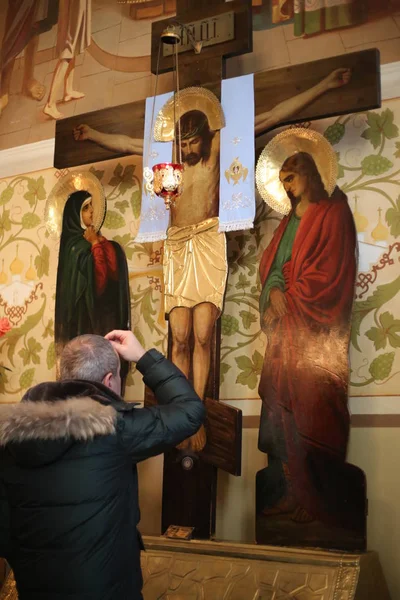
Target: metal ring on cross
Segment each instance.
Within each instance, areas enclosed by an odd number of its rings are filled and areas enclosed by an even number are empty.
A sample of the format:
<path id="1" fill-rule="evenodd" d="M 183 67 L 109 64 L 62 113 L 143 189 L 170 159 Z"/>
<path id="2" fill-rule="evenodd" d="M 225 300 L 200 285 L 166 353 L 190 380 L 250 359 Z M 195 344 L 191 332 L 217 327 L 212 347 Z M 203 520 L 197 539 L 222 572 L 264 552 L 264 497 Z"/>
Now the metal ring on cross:
<path id="1" fill-rule="evenodd" d="M 256 185 L 258 191 L 265 202 L 276 211 L 284 215 L 289 213 L 291 209 L 291 204 L 283 185 L 279 178 L 281 168 L 286 159 L 299 152 L 306 152 L 312 156 L 322 179 L 325 188 L 330 197 L 334 190 L 338 174 L 338 167 L 336 154 L 331 145 L 323 135 L 313 130 L 299 127 L 297 128 L 290 128 L 276 135 L 264 148 L 258 160 L 256 170 Z"/>

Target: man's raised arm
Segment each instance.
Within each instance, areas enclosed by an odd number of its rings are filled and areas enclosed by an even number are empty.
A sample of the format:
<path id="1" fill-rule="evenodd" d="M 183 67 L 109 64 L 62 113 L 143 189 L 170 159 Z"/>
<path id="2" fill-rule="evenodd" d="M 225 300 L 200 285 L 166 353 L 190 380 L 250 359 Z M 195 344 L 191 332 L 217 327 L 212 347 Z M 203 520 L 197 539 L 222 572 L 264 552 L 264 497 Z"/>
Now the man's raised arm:
<path id="1" fill-rule="evenodd" d="M 138 370 L 142 373 L 144 382 L 155 394 L 158 405 L 125 412 L 123 416 L 123 429 L 121 433 L 121 437 L 124 448 L 132 457 L 135 462 L 157 455 L 177 445 L 198 431 L 205 418 L 205 409 L 203 403 L 186 377 L 175 365 L 155 349 L 146 352 L 135 337 L 130 331 L 113 331 L 105 336 L 110 340 L 120 357 L 130 362 L 136 362 Z"/>
<path id="2" fill-rule="evenodd" d="M 88 140 L 93 142 L 109 150 L 120 153 L 130 154 L 143 155 L 143 139 L 134 138 L 121 134 L 110 134 L 101 132 L 92 128 L 85 124 L 82 124 L 74 128 L 73 133 L 74 140 L 80 142 Z"/>
<path id="3" fill-rule="evenodd" d="M 255 121 L 255 135 L 258 136 L 275 126 L 283 123 L 319 97 L 330 90 L 338 88 L 348 84 L 351 78 L 351 70 L 347 68 L 340 68 L 333 71 L 316 85 L 301 93 L 288 99 L 283 101 L 270 110 L 256 116 Z"/>

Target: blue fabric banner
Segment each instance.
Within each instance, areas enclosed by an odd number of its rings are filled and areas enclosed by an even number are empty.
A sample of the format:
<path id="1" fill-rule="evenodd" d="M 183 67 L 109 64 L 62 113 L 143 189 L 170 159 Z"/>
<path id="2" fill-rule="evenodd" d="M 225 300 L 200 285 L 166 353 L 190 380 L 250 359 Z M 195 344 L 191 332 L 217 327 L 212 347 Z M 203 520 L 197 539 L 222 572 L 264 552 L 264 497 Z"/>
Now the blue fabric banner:
<path id="1" fill-rule="evenodd" d="M 145 179 L 144 175 L 142 186 L 142 198 L 140 224 L 139 230 L 135 238 L 135 242 L 151 242 L 166 239 L 166 233 L 169 223 L 169 211 L 166 210 L 163 198 L 151 194 L 146 190 Z M 166 102 L 173 96 L 172 92 L 156 96 L 153 113 L 153 97 L 146 98 L 145 117 L 144 146 L 143 151 L 143 169 L 145 172 L 146 167 L 150 169 L 156 164 L 164 162 L 171 162 L 173 145 L 172 142 L 156 142 L 154 139 L 154 131 L 151 135 L 151 143 L 149 149 L 150 135 L 150 128 L 154 128 L 154 123 L 158 113 Z"/>
<path id="2" fill-rule="evenodd" d="M 221 103 L 225 117 L 226 126 L 221 130 L 220 155 L 220 204 L 219 209 L 220 231 L 231 231 L 248 229 L 253 227 L 255 212 L 255 154 L 254 131 L 255 122 L 254 101 L 254 76 L 251 74 L 222 81 Z"/>

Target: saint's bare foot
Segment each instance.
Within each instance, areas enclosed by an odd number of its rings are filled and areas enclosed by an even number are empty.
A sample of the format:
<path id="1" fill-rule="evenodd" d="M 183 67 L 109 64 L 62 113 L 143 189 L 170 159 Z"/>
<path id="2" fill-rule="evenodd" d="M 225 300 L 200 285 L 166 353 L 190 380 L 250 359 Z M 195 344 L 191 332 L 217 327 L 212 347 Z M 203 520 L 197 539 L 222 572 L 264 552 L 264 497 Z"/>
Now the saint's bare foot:
<path id="1" fill-rule="evenodd" d="M 206 439 L 206 434 L 204 426 L 202 425 L 196 434 L 192 435 L 190 439 L 190 445 L 191 449 L 195 452 L 199 452 L 202 451 L 206 444 L 207 438 Z"/>
<path id="2" fill-rule="evenodd" d="M 313 521 L 314 519 L 305 509 L 299 506 L 298 505 L 291 517 L 291 520 L 297 523 L 309 523 Z"/>
<path id="3" fill-rule="evenodd" d="M 54 119 L 59 119 L 64 117 L 63 113 L 62 113 L 54 106 L 52 106 L 48 104 L 47 103 L 43 109 L 43 113 L 49 116 Z"/>
<path id="4" fill-rule="evenodd" d="M 45 94 L 46 90 L 45 86 L 39 82 L 35 79 L 31 79 L 33 80 L 28 81 L 26 85 L 24 85 L 23 92 L 26 95 L 38 101 L 42 100 Z"/>
<path id="5" fill-rule="evenodd" d="M 63 101 L 66 102 L 68 102 L 74 100 L 81 99 L 85 97 L 85 95 L 84 93 L 73 90 L 71 92 L 67 93 L 65 93 Z"/>

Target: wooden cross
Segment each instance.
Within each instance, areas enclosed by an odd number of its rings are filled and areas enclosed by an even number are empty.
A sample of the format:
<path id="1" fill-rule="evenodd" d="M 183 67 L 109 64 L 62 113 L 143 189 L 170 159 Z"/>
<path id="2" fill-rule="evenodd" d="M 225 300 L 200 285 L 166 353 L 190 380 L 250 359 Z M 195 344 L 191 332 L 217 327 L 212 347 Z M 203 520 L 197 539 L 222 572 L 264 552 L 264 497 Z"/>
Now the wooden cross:
<path id="1" fill-rule="evenodd" d="M 201 457 L 195 455 L 186 457 L 175 450 L 165 454 L 164 465 L 162 528 L 163 533 L 171 524 L 195 527 L 195 538 L 210 538 L 215 530 L 216 484 L 217 466 L 235 474 L 240 474 L 241 414 L 217 402 L 219 386 L 219 360 L 220 331 L 217 323 L 214 339 L 211 365 L 206 404 L 208 412 L 208 443 Z M 268 117 L 264 130 L 285 124 L 372 109 L 380 105 L 378 51 L 371 50 L 265 72 L 256 73 L 254 80 L 256 116 L 268 114 L 276 105 L 310 89 L 335 69 L 346 67 L 352 70 L 351 84 L 310 101 L 295 114 L 276 121 L 268 128 Z M 220 97 L 221 79 L 224 75 L 224 58 L 252 51 L 251 0 L 237 0 L 227 3 L 222 0 L 178 0 L 177 17 L 154 23 L 152 34 L 152 71 L 155 72 L 160 35 L 166 26 L 173 21 L 186 25 L 195 33 L 197 41 L 202 35 L 206 44 L 199 55 L 190 48 L 179 56 L 181 88 L 199 84 L 206 87 Z M 74 127 L 84 123 L 105 133 L 119 133 L 136 138 L 142 138 L 144 127 L 144 100 L 59 121 L 56 128 L 55 168 L 61 168 L 124 156 L 128 152 L 116 152 L 89 141 L 85 145 L 74 142 L 71 133 Z M 172 68 L 172 57 L 162 55 L 160 59 L 160 72 L 166 72 Z M 221 23 L 226 19 L 222 34 L 230 39 L 219 43 L 217 27 L 212 23 Z M 227 13 L 232 13 L 233 31 L 229 31 Z"/>
<path id="2" fill-rule="evenodd" d="M 177 13 L 175 17 L 152 23 L 152 57 L 151 68 L 153 73 L 157 73 L 157 61 L 160 36 L 167 26 L 178 23 L 184 25 L 181 30 L 182 47 L 187 50 L 179 55 L 179 74 L 182 87 L 202 85 L 213 82 L 220 86 L 221 80 L 224 76 L 225 59 L 252 51 L 252 25 L 251 0 L 234 0 L 228 3 L 223 0 L 177 0 Z M 164 73 L 173 69 L 172 55 L 163 53 L 169 50 L 164 47 L 160 57 L 159 72 Z M 189 38 L 190 34 L 203 44 L 200 54 L 194 53 Z"/>
<path id="3" fill-rule="evenodd" d="M 164 455 L 162 516 L 162 532 L 172 524 L 195 527 L 194 536 L 198 538 L 210 538 L 215 531 L 217 467 L 236 475 L 241 474 L 241 444 L 242 426 L 241 411 L 219 403 L 220 355 L 220 319 L 214 328 L 211 355 L 211 365 L 206 394 L 207 420 L 206 424 L 207 444 L 199 456 L 173 449 Z M 179 55 L 179 75 L 181 87 L 206 86 L 219 98 L 221 94 L 221 82 L 224 66 L 224 57 L 252 51 L 251 0 L 235 0 L 231 2 L 204 0 L 178 0 L 176 17 L 153 23 L 152 32 L 152 71 L 157 73 L 157 60 L 161 34 L 169 24 L 178 22 L 187 27 L 182 29 L 182 44 L 189 46 L 189 50 Z M 198 55 L 194 53 L 186 33 L 187 29 L 192 32 L 194 39 L 204 41 L 206 45 Z M 159 73 L 173 69 L 172 55 L 160 55 Z M 220 40 L 222 35 L 231 39 L 221 43 L 213 44 L 212 39 Z M 171 335 L 169 335 L 169 355 L 171 352 Z M 190 350 L 193 356 L 193 339 Z"/>

